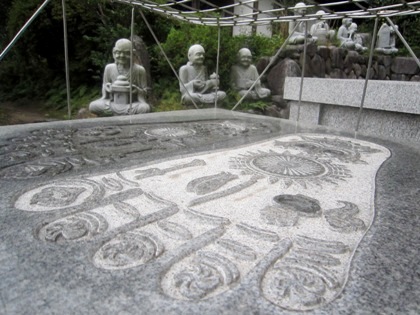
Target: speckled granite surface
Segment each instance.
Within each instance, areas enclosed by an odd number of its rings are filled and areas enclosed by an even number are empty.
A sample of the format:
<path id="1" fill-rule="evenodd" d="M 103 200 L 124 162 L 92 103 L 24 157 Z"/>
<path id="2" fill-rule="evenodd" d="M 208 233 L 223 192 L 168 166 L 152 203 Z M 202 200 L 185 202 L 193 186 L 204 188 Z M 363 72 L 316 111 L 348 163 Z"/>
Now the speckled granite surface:
<path id="1" fill-rule="evenodd" d="M 365 101 L 364 108 L 411 114 L 420 114 L 418 103 L 420 96 L 419 82 L 413 82 L 377 80 L 370 80 L 368 83 Z M 361 102 L 365 80 L 343 79 L 305 78 L 304 81 L 302 95 L 302 101 L 343 106 L 359 107 Z M 296 77 L 287 77 L 285 83 L 285 93 L 284 98 L 288 100 L 299 100 L 299 89 L 301 79 Z"/>
<path id="2" fill-rule="evenodd" d="M 0 177 L 2 197 L 0 203 L 0 313 L 11 314 L 290 314 L 304 311 L 309 314 L 418 314 L 420 309 L 419 231 L 420 171 L 419 148 L 385 140 L 340 133 L 325 128 L 300 126 L 283 120 L 218 110 L 199 110 L 126 117 L 8 127 L 0 127 Z"/>

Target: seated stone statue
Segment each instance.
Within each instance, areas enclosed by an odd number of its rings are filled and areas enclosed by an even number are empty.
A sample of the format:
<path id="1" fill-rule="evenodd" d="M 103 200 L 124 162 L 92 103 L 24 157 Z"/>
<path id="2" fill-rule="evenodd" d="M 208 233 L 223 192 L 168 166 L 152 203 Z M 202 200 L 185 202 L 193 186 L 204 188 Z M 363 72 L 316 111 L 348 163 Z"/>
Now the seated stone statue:
<path id="1" fill-rule="evenodd" d="M 231 87 L 242 97 L 247 93 L 249 88 L 256 82 L 253 88 L 247 95 L 246 99 L 257 100 L 266 98 L 272 94 L 270 90 L 261 86 L 260 80 L 257 80 L 259 76 L 257 69 L 252 63 L 252 55 L 250 50 L 246 48 L 241 48 L 237 55 L 238 63 L 231 68 Z"/>
<path id="2" fill-rule="evenodd" d="M 289 39 L 289 44 L 303 44 L 305 41 L 305 22 L 302 22 L 298 27 L 293 34 Z M 300 2 L 295 5 L 295 15 L 302 15 L 306 13 L 306 7 L 305 3 L 301 2 Z M 308 29 L 307 39 L 307 43 L 313 43 L 317 41 L 316 37 L 312 36 Z M 296 21 L 290 21 L 289 24 L 289 35 L 290 35 L 295 27 L 296 23 L 300 23 Z"/>
<path id="3" fill-rule="evenodd" d="M 351 36 L 350 29 L 350 27 L 352 23 L 352 19 L 350 18 L 343 18 L 342 20 L 342 24 L 339 29 L 337 33 L 337 37 L 341 44 L 340 47 L 348 49 L 355 49 L 355 44 Z"/>
<path id="4" fill-rule="evenodd" d="M 368 48 L 364 46 L 363 45 L 363 40 L 360 34 L 357 33 L 357 31 L 358 27 L 356 23 L 351 23 L 351 25 L 349 27 L 349 36 L 354 43 L 355 45 L 354 49 L 359 52 L 362 52 L 367 51 Z"/>
<path id="5" fill-rule="evenodd" d="M 189 62 L 185 65 L 181 67 L 179 71 L 181 99 L 183 104 L 188 105 L 197 104 L 195 105 L 211 104 L 221 101 L 226 97 L 226 93 L 217 89 L 219 85 L 219 80 L 216 74 L 214 73 L 208 78 L 207 69 L 204 65 L 204 57 L 205 53 L 204 48 L 200 45 L 194 45 L 189 48 L 188 55 Z"/>
<path id="6" fill-rule="evenodd" d="M 395 46 L 396 38 L 395 39 L 396 31 L 393 26 L 389 26 L 385 23 L 383 23 L 380 29 L 379 28 L 377 39 L 375 51 L 385 54 L 393 54 L 398 52 L 398 50 Z M 395 25 L 395 28 L 398 29 L 398 25 Z"/>
<path id="7" fill-rule="evenodd" d="M 314 24 L 311 26 L 310 33 L 311 34 L 313 38 L 317 38 L 317 44 L 322 45 L 326 45 L 329 41 L 333 39 L 335 35 L 335 31 L 330 29 L 330 28 L 327 22 L 323 20 L 321 20 L 321 18 L 325 13 L 322 9 L 315 14 L 318 16 L 318 21 Z"/>
<path id="8" fill-rule="evenodd" d="M 146 113 L 150 112 L 150 106 L 146 102 L 145 98 L 147 91 L 147 83 L 146 72 L 144 68 L 137 64 L 133 64 L 132 75 L 132 80 L 130 77 L 130 59 L 132 44 L 128 39 L 119 39 L 116 43 L 113 49 L 113 55 L 115 62 L 106 66 L 103 77 L 102 96 L 101 98 L 90 103 L 89 110 L 98 115 L 126 115 Z M 130 107 L 130 80 L 132 84 L 132 103 Z"/>

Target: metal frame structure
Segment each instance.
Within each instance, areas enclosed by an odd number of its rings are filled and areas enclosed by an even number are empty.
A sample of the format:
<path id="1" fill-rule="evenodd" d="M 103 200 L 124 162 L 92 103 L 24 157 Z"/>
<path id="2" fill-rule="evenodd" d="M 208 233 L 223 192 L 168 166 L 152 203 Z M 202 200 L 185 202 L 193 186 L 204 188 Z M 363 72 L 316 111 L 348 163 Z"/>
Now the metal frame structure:
<path id="1" fill-rule="evenodd" d="M 205 4 L 207 8 L 203 9 L 195 8 L 190 5 L 191 0 L 158 0 L 154 1 L 146 0 L 114 0 L 114 2 L 122 3 L 139 7 L 139 8 L 161 14 L 181 21 L 210 26 L 230 26 L 253 25 L 261 25 L 296 20 L 300 21 L 320 18 L 315 14 L 305 14 L 297 16 L 293 14 L 293 10 L 298 9 L 293 6 L 289 7 L 283 4 L 281 0 L 274 0 L 275 9 L 262 10 L 258 9 L 256 5 L 260 0 L 237 0 L 236 3 L 219 6 L 211 2 L 211 0 L 200 0 L 200 3 Z M 388 17 L 405 15 L 420 14 L 420 1 L 401 1 L 397 4 L 372 7 L 367 0 L 352 0 L 330 1 L 330 2 L 306 0 L 307 5 L 306 8 L 311 9 L 323 10 L 326 12 L 321 18 L 322 20 L 340 19 L 344 17 L 359 18 L 365 18 Z M 233 9 L 240 6 L 247 7 L 252 12 L 243 14 L 234 14 Z M 334 9 L 347 4 L 353 4 L 357 9 L 349 11 L 338 11 Z M 259 18 L 259 15 L 264 15 L 264 18 Z"/>
<path id="2" fill-rule="evenodd" d="M 220 42 L 220 27 L 266 25 L 295 21 L 296 26 L 259 77 L 258 81 L 267 72 L 286 45 L 288 40 L 296 30 L 300 24 L 304 23 L 306 34 L 308 30 L 308 21 L 319 20 L 334 20 L 346 17 L 361 19 L 375 19 L 375 23 L 370 50 L 367 72 L 355 132 L 358 131 L 363 108 L 371 69 L 379 18 L 385 18 L 390 25 L 395 29 L 398 36 L 420 68 L 420 62 L 408 44 L 393 23 L 390 17 L 420 14 L 420 1 L 413 1 L 401 0 L 398 4 L 373 6 L 369 0 L 350 0 L 332 1 L 325 3 L 320 1 L 306 0 L 306 9 L 323 10 L 323 15 L 298 11 L 302 7 L 284 5 L 281 0 L 272 0 L 273 8 L 266 10 L 258 10 L 258 0 L 237 0 L 233 3 L 220 6 L 208 0 L 200 0 L 199 2 L 207 7 L 203 9 L 194 7 L 191 0 L 111 0 L 115 2 L 132 6 L 131 25 L 131 38 L 133 40 L 135 7 L 139 8 L 141 16 L 179 82 L 179 76 L 164 51 L 153 30 L 142 11 L 150 11 L 180 21 L 207 26 L 218 27 L 218 35 L 216 73 L 218 76 L 219 66 Z M 63 14 L 64 41 L 68 111 L 69 119 L 71 113 L 67 42 L 66 9 L 64 0 L 62 0 Z M 0 62 L 34 19 L 38 16 L 40 12 L 51 0 L 45 0 L 0 55 Z M 299 101 L 297 121 L 299 121 L 301 101 L 304 81 L 306 57 L 306 48 L 307 44 L 305 38 L 302 74 L 299 95 Z M 248 9 L 249 13 L 239 14 L 234 13 L 235 7 L 243 7 Z M 340 6 L 352 4 L 355 10 L 343 11 L 339 10 Z M 233 111 L 242 103 L 246 96 L 245 94 L 232 109 Z M 130 71 L 132 71 L 133 52 L 131 52 L 131 60 Z M 254 88 L 255 82 L 249 89 L 247 94 Z M 132 106 L 132 98 L 130 92 L 130 106 Z M 214 106 L 217 107 L 217 100 Z M 195 107 L 199 107 L 193 102 Z"/>

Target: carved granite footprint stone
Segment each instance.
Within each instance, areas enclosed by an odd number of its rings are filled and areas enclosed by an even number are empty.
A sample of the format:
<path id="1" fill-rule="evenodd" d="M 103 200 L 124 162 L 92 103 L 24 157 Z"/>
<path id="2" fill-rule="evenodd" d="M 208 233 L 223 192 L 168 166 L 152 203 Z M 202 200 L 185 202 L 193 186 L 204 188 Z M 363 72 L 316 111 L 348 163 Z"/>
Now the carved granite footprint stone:
<path id="1" fill-rule="evenodd" d="M 56 214 L 56 220 L 36 227 L 39 238 L 53 243 L 86 240 L 94 253 L 90 260 L 96 267 L 110 270 L 134 268 L 147 264 L 158 264 L 162 271 L 155 275 L 161 287 L 158 291 L 171 298 L 189 301 L 198 301 L 224 294 L 239 286 L 253 285 L 247 289 L 280 308 L 297 311 L 313 310 L 335 300 L 344 290 L 354 252 L 373 221 L 374 209 L 375 175 L 382 163 L 391 155 L 383 146 L 355 139 L 313 134 L 295 134 L 260 143 L 227 150 L 163 161 L 151 165 L 124 170 L 115 173 L 91 175 L 86 178 L 52 183 L 30 189 L 16 197 L 15 209 L 36 212 L 47 211 Z"/>

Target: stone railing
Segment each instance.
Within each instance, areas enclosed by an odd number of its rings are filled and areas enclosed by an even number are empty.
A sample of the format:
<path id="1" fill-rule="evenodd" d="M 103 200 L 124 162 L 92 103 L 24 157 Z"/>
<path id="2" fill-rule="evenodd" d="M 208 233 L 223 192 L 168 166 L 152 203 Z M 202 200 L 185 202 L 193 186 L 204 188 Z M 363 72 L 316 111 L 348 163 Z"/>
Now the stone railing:
<path id="1" fill-rule="evenodd" d="M 313 44 L 308 46 L 307 50 L 305 70 L 305 77 L 320 78 L 343 79 L 363 79 L 366 77 L 368 61 L 369 58 L 367 54 L 360 54 L 355 51 L 351 51 L 333 46 L 317 46 Z M 277 108 L 277 116 L 284 118 L 288 118 L 288 111 L 287 102 L 283 98 L 285 77 L 300 77 L 303 63 L 303 45 L 289 45 L 281 54 L 279 58 L 267 73 L 264 79 L 265 84 L 271 89 L 274 108 L 269 114 L 273 113 Z M 372 70 L 369 79 L 376 80 L 407 81 L 416 82 L 420 82 L 420 70 L 415 61 L 409 57 L 403 57 L 379 55 L 375 54 L 373 58 Z M 257 66 L 260 73 L 269 62 L 269 58 L 265 58 L 260 60 Z"/>
<path id="2" fill-rule="evenodd" d="M 383 80 L 372 80 L 368 82 L 365 100 L 359 127 L 361 133 L 394 138 L 409 141 L 420 142 L 420 83 Z M 299 115 L 299 121 L 303 123 L 330 126 L 341 130 L 354 131 L 356 127 L 365 81 L 345 79 L 341 80 L 320 78 L 304 78 Z M 284 100 L 288 100 L 290 107 L 290 120 L 298 120 L 299 94 L 301 79 L 297 77 L 287 77 L 284 86 Z"/>

